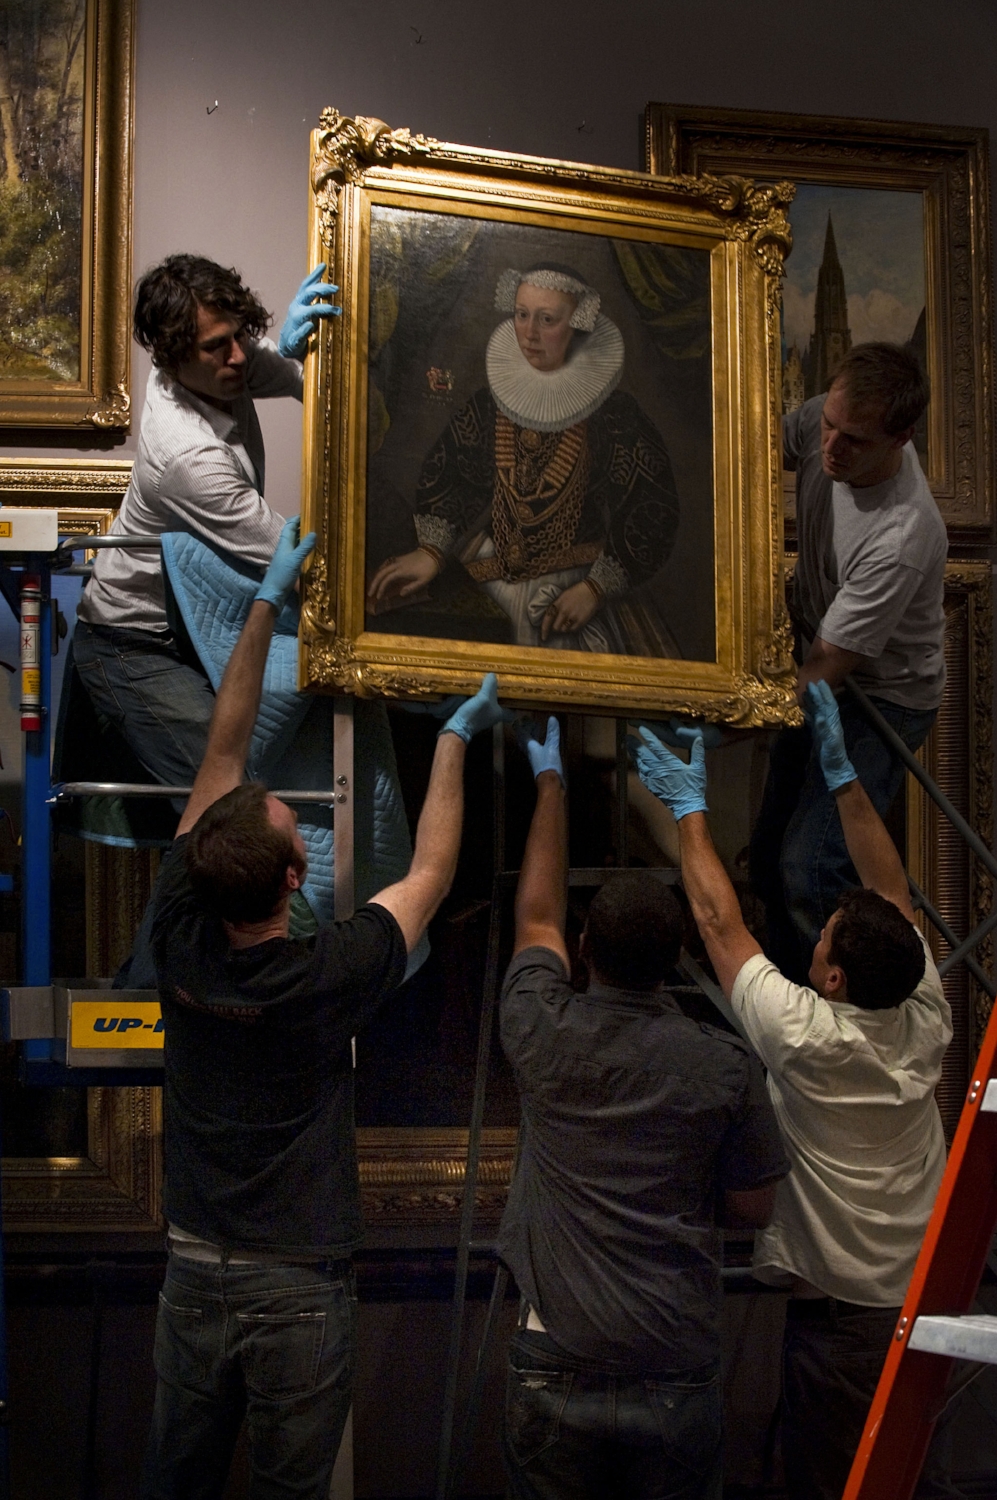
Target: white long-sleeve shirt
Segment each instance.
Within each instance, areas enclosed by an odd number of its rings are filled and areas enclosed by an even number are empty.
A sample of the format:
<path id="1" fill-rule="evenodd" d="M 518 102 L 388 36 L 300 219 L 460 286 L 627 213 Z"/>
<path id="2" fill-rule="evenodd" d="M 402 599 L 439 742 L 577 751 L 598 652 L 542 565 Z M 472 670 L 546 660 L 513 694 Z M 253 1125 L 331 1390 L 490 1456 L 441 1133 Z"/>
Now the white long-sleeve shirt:
<path id="1" fill-rule="evenodd" d="M 265 566 L 271 559 L 284 520 L 263 500 L 265 454 L 254 398 L 289 396 L 302 400 L 302 368 L 299 362 L 282 357 L 269 339 L 248 344 L 245 392 L 225 412 L 200 399 L 163 371 L 154 368 L 149 377 L 138 448 L 129 484 L 112 533 L 159 534 L 168 530 L 189 530 L 254 565 Z M 168 628 L 159 548 L 144 550 L 109 549 L 100 551 L 78 611 L 80 619 L 92 624 L 150 631 Z"/>
<path id="2" fill-rule="evenodd" d="M 755 1236 L 754 1272 L 762 1281 L 787 1286 L 797 1276 L 827 1295 L 867 1306 L 899 1306 L 903 1300 L 944 1170 L 946 1153 L 942 1124 L 934 1094 L 952 1032 L 950 1009 L 926 943 L 926 970 L 921 983 L 901 1006 L 877 1011 L 826 1001 L 810 988 L 790 983 L 761 953 L 746 961 L 735 981 L 730 1003 L 768 1073 L 768 1090 L 793 1169 L 778 1185 L 772 1221 Z"/>

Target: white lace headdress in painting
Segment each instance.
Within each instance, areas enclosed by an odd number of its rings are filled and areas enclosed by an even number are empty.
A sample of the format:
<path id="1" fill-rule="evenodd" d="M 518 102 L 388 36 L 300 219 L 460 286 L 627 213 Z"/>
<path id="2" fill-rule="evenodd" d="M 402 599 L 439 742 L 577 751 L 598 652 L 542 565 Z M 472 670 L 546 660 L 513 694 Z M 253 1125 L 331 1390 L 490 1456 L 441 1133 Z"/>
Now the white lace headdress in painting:
<path id="1" fill-rule="evenodd" d="M 524 283 L 545 289 L 563 292 L 578 297 L 578 303 L 569 321 L 570 326 L 578 331 L 590 333 L 594 330 L 601 303 L 600 294 L 570 272 L 551 265 L 541 265 L 522 271 L 510 268 L 503 272 L 496 286 L 495 303 L 496 310 L 508 313 L 514 312 L 516 292 L 519 286 Z"/>
<path id="2" fill-rule="evenodd" d="M 547 264 L 522 272 L 510 268 L 501 275 L 496 288 L 495 309 L 510 315 L 494 329 L 486 350 L 486 368 L 490 391 L 500 411 L 516 425 L 541 432 L 559 432 L 588 418 L 608 399 L 622 378 L 624 359 L 623 338 L 615 323 L 600 311 L 601 295 L 568 268 Z M 579 299 L 569 322 L 581 337 L 572 338 L 563 366 L 551 371 L 538 371 L 527 361 L 518 344 L 513 317 L 517 288 L 524 282 L 546 289 L 565 292 Z"/>

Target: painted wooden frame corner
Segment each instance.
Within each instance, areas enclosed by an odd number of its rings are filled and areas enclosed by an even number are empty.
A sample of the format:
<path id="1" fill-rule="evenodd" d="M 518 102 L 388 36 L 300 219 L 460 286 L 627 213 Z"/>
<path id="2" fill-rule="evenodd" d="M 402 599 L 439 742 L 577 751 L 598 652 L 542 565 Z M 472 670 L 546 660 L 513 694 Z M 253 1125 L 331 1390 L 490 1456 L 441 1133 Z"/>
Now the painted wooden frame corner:
<path id="1" fill-rule="evenodd" d="M 70 44 L 82 51 L 82 176 L 79 329 L 79 373 L 77 379 L 4 378 L 0 370 L 0 426 L 19 428 L 74 428 L 127 431 L 130 420 L 130 343 L 134 0 L 86 0 L 81 35 Z"/>
<path id="2" fill-rule="evenodd" d="M 924 204 L 927 343 L 932 398 L 928 411 L 928 478 L 951 535 L 968 541 L 989 539 L 994 511 L 993 396 L 993 344 L 989 202 L 988 131 L 979 129 L 833 117 L 648 103 L 645 115 L 646 165 L 651 172 L 741 173 L 762 181 L 787 178 L 796 183 L 919 192 Z"/>
<path id="3" fill-rule="evenodd" d="M 645 174 L 498 153 L 429 140 L 364 117 L 351 119 L 330 108 L 311 139 L 310 258 L 328 261 L 330 278 L 342 288 L 343 317 L 327 321 L 306 370 L 303 517 L 319 534 L 302 613 L 300 684 L 328 691 L 416 698 L 475 689 L 485 671 L 496 670 L 505 701 L 610 713 L 683 711 L 742 725 L 781 722 L 795 715 L 789 626 L 783 603 L 781 466 L 778 452 L 779 288 L 786 237 L 787 183 L 760 190 L 742 178 L 649 180 Z M 372 214 L 391 211 L 461 218 L 489 226 L 526 226 L 540 234 L 566 230 L 616 243 L 694 247 L 708 254 L 707 356 L 711 363 L 713 551 L 708 560 L 716 622 L 710 661 L 508 644 L 372 629 L 364 613 Z M 449 371 L 429 370 L 445 384 Z"/>

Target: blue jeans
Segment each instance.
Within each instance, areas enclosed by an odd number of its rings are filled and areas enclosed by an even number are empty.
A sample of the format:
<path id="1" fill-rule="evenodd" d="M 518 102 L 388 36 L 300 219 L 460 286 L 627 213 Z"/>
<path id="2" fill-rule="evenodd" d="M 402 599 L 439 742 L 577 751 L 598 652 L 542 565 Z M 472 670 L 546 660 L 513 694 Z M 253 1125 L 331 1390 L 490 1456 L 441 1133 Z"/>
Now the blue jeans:
<path id="1" fill-rule="evenodd" d="M 182 657 L 171 634 L 90 625 L 81 620 L 76 623 L 73 640 L 74 663 L 99 719 L 113 725 L 155 782 L 166 785 L 190 785 L 202 761 L 216 697 L 205 674 Z"/>
<path id="2" fill-rule="evenodd" d="M 514 1334 L 510 1348 L 503 1442 L 510 1496 L 515 1500 L 650 1500 L 719 1500 L 722 1484 L 722 1411 L 719 1367 L 712 1365 L 685 1372 L 609 1374 L 565 1353 L 545 1334 L 522 1330 Z"/>
<path id="3" fill-rule="evenodd" d="M 783 1348 L 782 1412 L 780 1430 L 787 1500 L 840 1500 L 894 1333 L 901 1308 L 867 1308 L 839 1312 L 833 1299 L 820 1299 L 815 1308 L 830 1305 L 829 1316 L 810 1317 L 807 1303 L 790 1302 L 787 1320 Z M 917 1500 L 938 1500 L 963 1494 L 947 1479 L 951 1463 L 951 1409 L 937 1426 L 915 1493 Z"/>
<path id="4" fill-rule="evenodd" d="M 160 1300 L 155 1339 L 156 1397 L 141 1489 L 142 1500 L 220 1500 L 237 1436 L 245 1418 L 251 1453 L 250 1500 L 327 1500 L 332 1472 L 352 1394 L 355 1354 L 356 1300 L 352 1269 L 344 1262 L 309 1265 L 209 1265 L 171 1254 Z"/>
<path id="5" fill-rule="evenodd" d="M 80 619 L 73 635 L 73 661 L 100 723 L 112 724 L 148 773 L 151 781 L 166 785 L 192 785 L 203 758 L 216 697 L 205 674 L 183 658 L 171 634 L 90 625 Z M 133 950 L 115 979 L 121 987 L 154 988 L 156 983 L 151 946 L 152 906 L 150 902 L 135 939 Z M 184 802 L 173 804 L 179 813 Z"/>
<path id="6" fill-rule="evenodd" d="M 767 955 L 789 979 L 805 985 L 815 945 L 843 890 L 861 883 L 847 852 L 834 797 L 827 790 L 809 728 L 783 729 L 773 747 L 762 807 L 750 844 L 750 874 L 752 887 L 765 904 L 767 925 Z M 865 718 L 855 701 L 846 694 L 838 700 L 847 751 L 862 784 L 877 811 L 885 817 L 903 781 L 905 767 Z M 925 739 L 938 712 L 909 709 L 878 699 L 875 706 L 908 747 L 915 751 Z"/>

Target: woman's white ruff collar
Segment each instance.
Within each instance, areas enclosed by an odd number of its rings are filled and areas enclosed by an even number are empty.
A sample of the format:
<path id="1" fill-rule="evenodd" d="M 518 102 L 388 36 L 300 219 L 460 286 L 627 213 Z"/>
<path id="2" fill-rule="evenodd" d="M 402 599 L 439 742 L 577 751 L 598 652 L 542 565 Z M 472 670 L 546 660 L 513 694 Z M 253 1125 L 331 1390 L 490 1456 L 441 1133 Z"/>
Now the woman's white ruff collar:
<path id="1" fill-rule="evenodd" d="M 574 339 L 565 363 L 555 371 L 545 372 L 535 369 L 521 352 L 511 317 L 496 326 L 486 350 L 486 369 L 490 389 L 500 411 L 517 426 L 541 432 L 560 432 L 590 417 L 617 387 L 623 373 L 624 345 L 620 330 L 606 315 L 599 314 L 594 331 L 583 339 Z"/>

